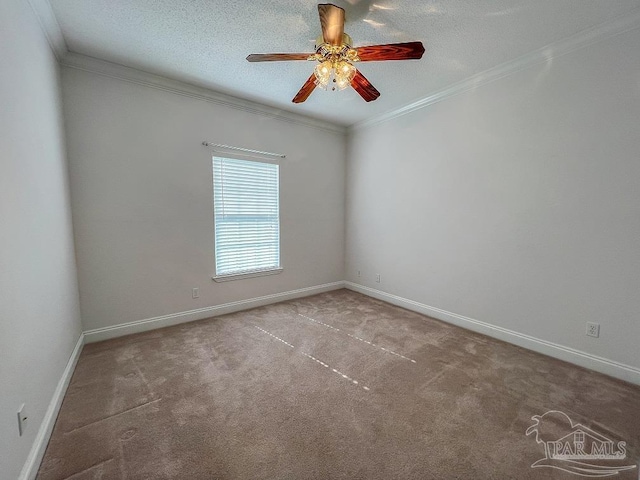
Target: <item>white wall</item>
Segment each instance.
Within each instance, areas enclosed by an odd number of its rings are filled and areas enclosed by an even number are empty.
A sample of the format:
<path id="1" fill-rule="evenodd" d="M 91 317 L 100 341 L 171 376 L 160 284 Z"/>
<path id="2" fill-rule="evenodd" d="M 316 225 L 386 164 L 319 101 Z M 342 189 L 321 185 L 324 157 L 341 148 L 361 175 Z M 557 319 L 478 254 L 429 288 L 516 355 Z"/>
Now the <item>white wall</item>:
<path id="1" fill-rule="evenodd" d="M 3 0 L 0 4 L 0 180 L 0 478 L 16 479 L 26 460 L 53 394 L 81 332 L 68 188 L 58 66 L 49 46 L 28 3 L 23 0 Z M 24 401 L 29 415 L 27 432 L 19 438 L 16 411 Z"/>
<path id="2" fill-rule="evenodd" d="M 636 29 L 527 69 L 394 120 L 351 132 L 347 171 L 347 280 L 428 305 L 635 367 L 640 367 L 640 245 L 640 136 L 638 130 L 640 118 L 640 30 Z M 585 321 L 601 323 L 601 338 L 585 337 Z M 374 281 L 375 272 L 383 275 L 380 285 Z"/>
<path id="3" fill-rule="evenodd" d="M 344 186 L 346 137 L 341 134 L 275 119 L 241 110 L 64 66 L 63 85 L 72 193 L 72 204 L 78 263 L 82 317 L 85 329 L 94 329 L 342 280 L 344 276 Z M 211 278 L 214 273 L 211 151 L 201 145 L 202 140 L 265 151 L 284 153 L 288 157 L 281 162 L 281 256 L 285 272 L 275 275 L 216 284 Z M 192 299 L 192 287 L 199 287 L 200 299 Z"/>

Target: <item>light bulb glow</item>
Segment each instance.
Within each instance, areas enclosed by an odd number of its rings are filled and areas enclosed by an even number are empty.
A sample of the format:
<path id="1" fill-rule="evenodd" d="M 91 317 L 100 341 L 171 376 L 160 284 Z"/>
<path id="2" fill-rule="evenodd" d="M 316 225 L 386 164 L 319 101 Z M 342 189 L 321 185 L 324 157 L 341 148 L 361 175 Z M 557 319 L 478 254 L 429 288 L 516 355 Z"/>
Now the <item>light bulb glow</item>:
<path id="1" fill-rule="evenodd" d="M 348 77 L 353 75 L 354 73 L 355 67 L 348 63 L 343 61 L 344 62 L 339 62 L 337 66 L 336 67 L 336 71 L 339 76 L 341 76 Z"/>
<path id="2" fill-rule="evenodd" d="M 314 70 L 314 74 L 316 78 L 316 85 L 322 88 L 326 88 L 330 81 L 333 69 L 333 64 L 329 61 L 324 61 L 316 66 Z"/>
<path id="3" fill-rule="evenodd" d="M 346 77 L 340 76 L 342 77 L 336 77 L 336 85 L 339 90 L 343 90 L 348 87 L 350 83 Z"/>
<path id="4" fill-rule="evenodd" d="M 320 63 L 314 68 L 315 83 L 317 87 L 327 90 L 331 84 L 331 90 L 342 90 L 350 86 L 352 80 L 356 73 L 356 68 L 349 62 L 342 60 L 329 59 Z"/>
<path id="5" fill-rule="evenodd" d="M 345 61 L 339 61 L 335 66 L 335 73 L 336 87 L 340 90 L 347 88 L 350 84 L 356 73 L 356 68 L 351 64 Z"/>

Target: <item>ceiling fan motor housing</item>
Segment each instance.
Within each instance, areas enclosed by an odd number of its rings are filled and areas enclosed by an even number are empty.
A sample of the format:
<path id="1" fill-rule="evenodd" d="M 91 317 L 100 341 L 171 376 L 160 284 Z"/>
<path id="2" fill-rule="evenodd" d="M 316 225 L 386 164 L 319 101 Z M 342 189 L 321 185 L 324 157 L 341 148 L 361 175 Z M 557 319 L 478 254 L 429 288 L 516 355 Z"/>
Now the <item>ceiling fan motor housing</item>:
<path id="1" fill-rule="evenodd" d="M 317 38 L 315 47 L 316 53 L 309 58 L 309 60 L 316 60 L 320 62 L 327 61 L 331 61 L 332 63 L 340 61 L 359 61 L 358 55 L 356 50 L 352 48 L 352 39 L 348 34 L 344 33 L 342 43 L 339 45 L 332 45 L 324 41 L 323 36 L 322 35 Z"/>

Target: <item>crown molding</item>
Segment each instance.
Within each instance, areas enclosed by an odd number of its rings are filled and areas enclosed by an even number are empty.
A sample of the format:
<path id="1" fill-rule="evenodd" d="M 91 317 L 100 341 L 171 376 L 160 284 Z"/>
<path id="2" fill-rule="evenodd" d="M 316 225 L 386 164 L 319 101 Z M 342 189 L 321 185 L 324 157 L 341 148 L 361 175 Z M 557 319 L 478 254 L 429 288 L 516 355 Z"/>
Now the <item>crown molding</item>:
<path id="1" fill-rule="evenodd" d="M 67 45 L 60 26 L 55 16 L 49 0 L 27 0 L 36 17 L 45 36 L 55 56 L 59 62 L 63 59 L 68 52 Z"/>
<path id="2" fill-rule="evenodd" d="M 636 8 L 629 13 L 581 31 L 571 36 L 509 61 L 474 75 L 423 98 L 402 107 L 354 124 L 349 127 L 350 132 L 362 129 L 389 121 L 457 95 L 461 94 L 513 74 L 527 68 L 544 63 L 572 52 L 640 27 L 640 8 Z"/>
<path id="3" fill-rule="evenodd" d="M 306 126 L 344 135 L 347 133 L 347 127 L 335 124 L 330 122 L 283 110 L 279 108 L 266 105 L 214 91 L 209 89 L 118 64 L 75 53 L 69 51 L 60 62 L 63 66 L 160 90 L 232 108 L 282 121 Z"/>

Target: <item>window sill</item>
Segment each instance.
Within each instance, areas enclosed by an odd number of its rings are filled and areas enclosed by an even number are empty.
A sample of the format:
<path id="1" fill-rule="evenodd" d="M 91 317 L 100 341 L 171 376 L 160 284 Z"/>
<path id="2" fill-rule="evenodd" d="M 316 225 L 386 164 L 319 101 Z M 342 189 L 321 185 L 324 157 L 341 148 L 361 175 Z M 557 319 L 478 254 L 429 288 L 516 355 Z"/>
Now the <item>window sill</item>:
<path id="1" fill-rule="evenodd" d="M 235 274 L 219 275 L 213 276 L 212 279 L 216 282 L 224 282 L 257 277 L 278 274 L 282 272 L 284 268 L 278 268 L 264 270 L 252 271 L 244 273 Z"/>

